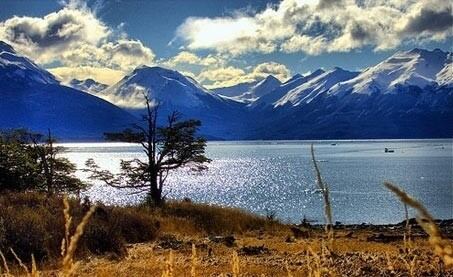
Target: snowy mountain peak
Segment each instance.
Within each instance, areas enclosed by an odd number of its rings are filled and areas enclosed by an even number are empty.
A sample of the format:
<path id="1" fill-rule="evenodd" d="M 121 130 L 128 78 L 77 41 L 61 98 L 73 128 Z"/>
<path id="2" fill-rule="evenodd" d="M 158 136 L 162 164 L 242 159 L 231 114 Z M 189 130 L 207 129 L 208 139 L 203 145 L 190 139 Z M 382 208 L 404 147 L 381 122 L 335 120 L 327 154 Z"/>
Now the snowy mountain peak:
<path id="1" fill-rule="evenodd" d="M 297 106 L 303 103 L 310 103 L 312 100 L 328 90 L 337 84 L 355 77 L 360 73 L 348 71 L 338 67 L 336 67 L 331 70 L 322 73 L 312 78 L 306 82 L 295 88 L 291 90 L 275 103 L 275 107 L 287 105 Z"/>
<path id="2" fill-rule="evenodd" d="M 335 87 L 331 90 L 330 94 L 341 94 L 348 92 L 363 94 L 384 93 L 395 93 L 403 86 L 415 86 L 421 88 L 438 85 L 436 81 L 437 76 L 447 64 L 451 63 L 451 59 L 449 59 L 449 53 L 437 49 L 432 51 L 416 48 L 409 51 L 400 51 L 378 64 L 365 70 L 357 77 Z"/>
<path id="3" fill-rule="evenodd" d="M 100 83 L 90 78 L 87 79 L 83 80 L 74 79 L 69 82 L 68 85 L 73 88 L 94 94 L 96 94 L 109 87 L 105 84 Z"/>
<path id="4" fill-rule="evenodd" d="M 276 102 L 287 94 L 291 90 L 311 80 L 324 73 L 324 70 L 319 69 L 305 76 L 298 74 L 295 75 L 289 80 L 277 87 L 272 91 L 268 93 L 254 102 L 250 104 L 250 107 L 253 108 L 261 106 L 262 107 L 274 107 Z"/>
<path id="5" fill-rule="evenodd" d="M 238 96 L 232 97 L 230 98 L 233 100 L 244 103 L 249 103 L 253 102 L 271 92 L 282 84 L 277 78 L 271 75 L 268 75 L 267 77 L 260 81 L 249 89 L 249 90 Z"/>
<path id="6" fill-rule="evenodd" d="M 176 71 L 156 66 L 152 67 L 146 66 L 140 66 L 135 69 L 116 84 L 103 91 L 100 96 L 122 107 L 135 108 L 141 108 L 143 104 L 143 93 L 147 93 L 151 99 L 165 105 L 187 107 L 193 107 L 202 105 L 201 97 L 208 95 L 220 99 L 218 96 L 212 94 L 191 78 L 189 78 Z"/>
<path id="7" fill-rule="evenodd" d="M 41 68 L 27 58 L 17 53 L 12 46 L 0 40 L 0 82 L 6 81 L 6 82 L 10 81 L 15 82 L 24 86 L 31 86 L 35 83 L 48 84 L 55 84 L 59 83 L 54 76 L 47 71 Z"/>

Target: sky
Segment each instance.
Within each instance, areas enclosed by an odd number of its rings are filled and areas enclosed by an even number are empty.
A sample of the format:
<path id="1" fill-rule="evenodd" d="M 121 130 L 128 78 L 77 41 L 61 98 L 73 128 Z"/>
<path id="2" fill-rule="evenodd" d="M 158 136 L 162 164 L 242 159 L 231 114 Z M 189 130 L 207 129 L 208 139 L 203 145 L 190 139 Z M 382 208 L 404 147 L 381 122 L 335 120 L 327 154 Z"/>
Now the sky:
<path id="1" fill-rule="evenodd" d="M 239 83 L 259 80 L 271 74 L 283 81 L 297 73 L 306 74 L 320 68 L 327 70 L 336 66 L 349 70 L 357 71 L 373 65 L 399 51 L 409 50 L 416 47 L 430 49 L 440 48 L 445 51 L 452 51 L 453 27 L 452 5 L 449 0 L 270 0 L 157 0 L 150 1 L 127 0 L 1 0 L 0 21 L 0 39 L 8 43 L 63 80 L 92 78 L 107 84 L 113 84 L 139 65 L 160 66 L 177 70 L 197 80 L 208 88 L 229 86 Z"/>

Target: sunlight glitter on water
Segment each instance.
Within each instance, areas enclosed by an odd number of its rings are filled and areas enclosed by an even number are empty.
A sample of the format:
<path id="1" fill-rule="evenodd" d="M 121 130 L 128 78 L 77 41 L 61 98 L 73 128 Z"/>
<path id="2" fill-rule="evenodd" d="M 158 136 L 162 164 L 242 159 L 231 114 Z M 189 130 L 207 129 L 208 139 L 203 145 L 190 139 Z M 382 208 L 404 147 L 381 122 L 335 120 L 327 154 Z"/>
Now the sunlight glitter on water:
<path id="1" fill-rule="evenodd" d="M 421 141 L 340 141 L 334 146 L 329 142 L 316 143 L 316 152 L 324 178 L 330 185 L 335 220 L 353 223 L 368 222 L 383 223 L 400 221 L 404 215 L 398 202 L 382 185 L 383 180 L 391 180 L 399 184 L 424 202 L 437 217 L 453 218 L 452 165 L 452 140 L 427 140 Z M 187 197 L 194 201 L 239 207 L 262 214 L 268 211 L 275 211 L 280 219 L 298 222 L 305 216 L 317 220 L 322 220 L 322 200 L 316 190 L 315 178 L 309 152 L 309 142 L 215 142 L 208 144 L 207 156 L 213 160 L 205 173 L 196 173 L 187 169 L 180 169 L 169 176 L 165 191 L 169 198 L 180 199 Z M 103 168 L 118 172 L 120 159 L 145 158 L 138 145 L 119 143 L 72 143 L 63 145 L 69 149 L 65 156 L 82 168 L 87 158 L 92 158 Z M 133 195 L 96 182 L 87 193 L 91 199 L 111 203 L 124 204 L 137 203 L 143 199 L 143 194 Z M 391 147 L 396 150 L 393 154 L 384 153 L 384 147 Z M 82 179 L 88 177 L 84 172 L 77 172 Z"/>

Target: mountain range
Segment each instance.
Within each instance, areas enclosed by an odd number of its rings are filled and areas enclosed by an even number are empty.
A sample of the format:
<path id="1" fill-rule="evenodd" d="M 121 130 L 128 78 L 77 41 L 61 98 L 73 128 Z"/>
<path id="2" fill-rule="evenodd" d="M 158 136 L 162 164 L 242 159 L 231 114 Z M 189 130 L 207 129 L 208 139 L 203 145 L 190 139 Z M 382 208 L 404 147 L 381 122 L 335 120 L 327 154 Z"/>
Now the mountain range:
<path id="1" fill-rule="evenodd" d="M 143 94 L 148 94 L 159 106 L 160 122 L 171 112 L 177 109 L 184 118 L 196 118 L 202 121 L 201 133 L 209 139 L 346 139 L 377 138 L 436 138 L 453 136 L 453 78 L 452 53 L 439 50 L 416 49 L 398 52 L 376 65 L 357 72 L 348 71 L 338 67 L 329 70 L 321 69 L 305 75 L 297 74 L 283 83 L 272 75 L 256 82 L 244 83 L 230 87 L 208 90 L 193 79 L 173 70 L 157 67 L 140 66 L 136 68 L 117 83 L 109 87 L 91 79 L 71 81 L 67 86 L 60 83 L 54 76 L 25 57 L 15 52 L 13 48 L 4 42 L 0 42 L 0 128 L 26 127 L 38 131 L 50 128 L 63 139 L 100 139 L 103 132 L 117 130 L 137 121 L 144 109 Z"/>
<path id="2" fill-rule="evenodd" d="M 49 128 L 54 136 L 68 140 L 99 140 L 105 131 L 117 131 L 127 127 L 136 120 L 132 115 L 120 108 L 104 100 L 84 92 L 63 85 L 49 72 L 38 66 L 29 59 L 15 52 L 13 48 L 0 40 L 0 129 L 25 128 L 45 134 Z"/>

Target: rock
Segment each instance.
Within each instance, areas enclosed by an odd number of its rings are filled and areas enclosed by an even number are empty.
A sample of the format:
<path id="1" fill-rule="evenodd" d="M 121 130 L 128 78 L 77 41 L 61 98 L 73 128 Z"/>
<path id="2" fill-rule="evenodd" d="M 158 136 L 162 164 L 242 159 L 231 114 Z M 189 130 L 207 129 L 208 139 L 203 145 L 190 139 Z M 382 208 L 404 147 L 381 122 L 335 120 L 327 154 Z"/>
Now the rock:
<path id="1" fill-rule="evenodd" d="M 295 238 L 309 238 L 310 236 L 310 231 L 306 230 L 303 229 L 298 227 L 293 226 L 289 229 L 292 231 Z"/>
<path id="2" fill-rule="evenodd" d="M 367 238 L 367 241 L 380 242 L 386 243 L 403 240 L 403 236 L 401 235 L 389 235 L 381 233 L 377 233 L 372 235 Z"/>
<path id="3" fill-rule="evenodd" d="M 232 247 L 235 245 L 235 241 L 236 241 L 235 237 L 231 235 L 227 236 L 213 236 L 209 237 L 209 240 L 215 243 L 222 243 L 226 245 L 228 247 Z"/>
<path id="4" fill-rule="evenodd" d="M 177 250 L 181 248 L 183 244 L 183 241 L 177 239 L 175 236 L 171 235 L 165 235 L 160 238 L 158 245 L 158 246 L 164 249 L 170 249 Z"/>
<path id="5" fill-rule="evenodd" d="M 245 255 L 252 255 L 269 254 L 270 252 L 270 250 L 263 245 L 261 246 L 245 246 L 240 249 L 240 253 L 244 254 Z"/>

